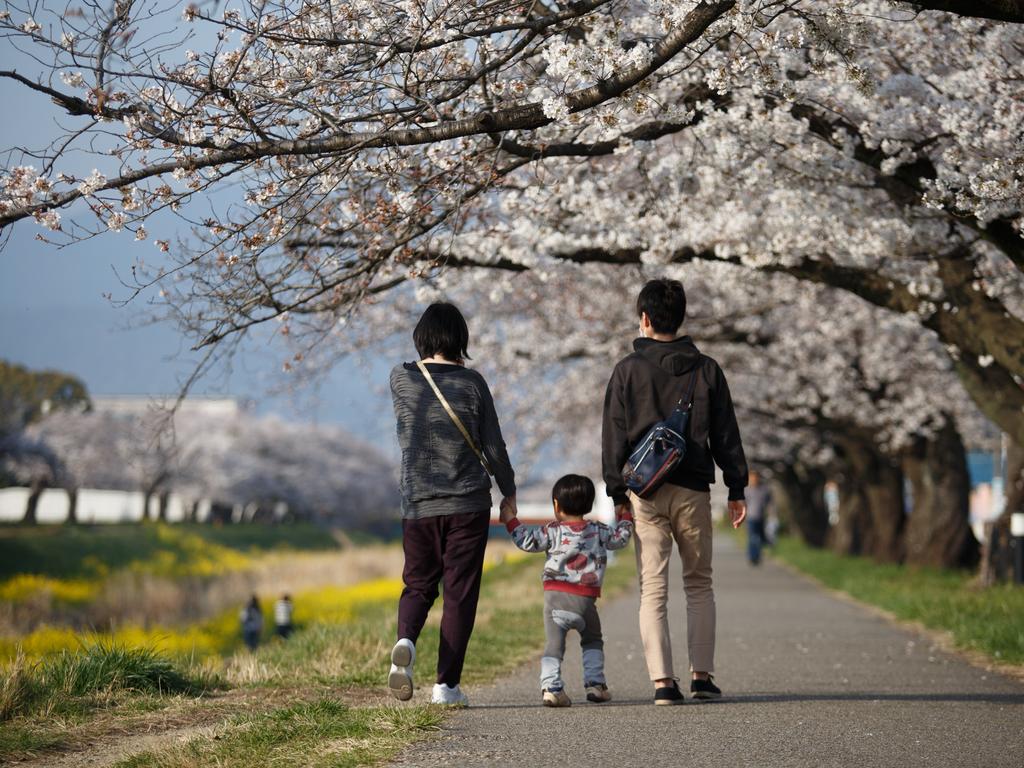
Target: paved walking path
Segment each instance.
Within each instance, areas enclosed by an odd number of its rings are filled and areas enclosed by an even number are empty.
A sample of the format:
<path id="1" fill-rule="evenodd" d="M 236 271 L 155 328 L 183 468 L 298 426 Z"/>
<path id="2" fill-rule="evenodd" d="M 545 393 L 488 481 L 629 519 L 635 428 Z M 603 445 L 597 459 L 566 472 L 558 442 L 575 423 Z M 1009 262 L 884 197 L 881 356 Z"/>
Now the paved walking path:
<path id="1" fill-rule="evenodd" d="M 898 628 L 858 606 L 836 598 L 806 580 L 770 563 L 752 570 L 731 538 L 719 535 L 715 543 L 715 581 L 718 610 L 717 680 L 728 698 L 710 703 L 655 708 L 640 645 L 636 593 L 601 604 L 609 683 L 616 700 L 604 705 L 587 704 L 581 687 L 579 645 L 573 633 L 565 664 L 567 688 L 575 705 L 562 710 L 539 707 L 538 661 L 494 685 L 468 689 L 473 707 L 450 718 L 441 738 L 415 746 L 395 761 L 400 766 L 586 766 L 813 767 L 977 766 L 985 768 L 1024 766 L 1024 685 L 974 667 L 934 648 L 928 639 Z M 686 670 L 685 611 L 681 583 L 673 583 L 670 608 L 677 674 Z M 421 664 L 419 680 L 426 683 L 427 664 Z M 678 582 L 679 561 L 671 566 Z"/>

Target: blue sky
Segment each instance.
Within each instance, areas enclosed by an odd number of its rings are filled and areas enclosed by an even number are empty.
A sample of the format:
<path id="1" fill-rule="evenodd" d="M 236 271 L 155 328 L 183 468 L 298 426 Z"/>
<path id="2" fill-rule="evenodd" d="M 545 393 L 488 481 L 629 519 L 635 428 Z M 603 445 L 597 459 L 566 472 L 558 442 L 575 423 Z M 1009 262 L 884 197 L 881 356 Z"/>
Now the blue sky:
<path id="1" fill-rule="evenodd" d="M 32 221 L 15 224 L 0 249 L 0 357 L 33 368 L 59 369 L 80 377 L 94 394 L 162 394 L 175 392 L 196 358 L 185 341 L 172 325 L 145 325 L 145 296 L 122 308 L 105 299 L 104 295 L 125 296 L 115 272 L 126 274 L 137 257 L 154 260 L 153 228 L 148 242 L 136 243 L 128 233 L 106 235 L 60 249 L 34 239 L 42 230 Z M 345 359 L 315 388 L 301 385 L 289 392 L 279 392 L 288 382 L 278 373 L 284 353 L 253 343 L 236 362 L 230 375 L 211 376 L 194 388 L 196 393 L 229 395 L 253 400 L 258 411 L 313 422 L 338 424 L 357 434 L 368 436 L 383 428 L 393 430 L 390 400 L 386 391 L 387 373 L 394 361 Z M 40 137 L 59 135 L 56 119 L 65 125 L 76 125 L 76 119 L 63 116 L 48 99 L 8 80 L 0 80 L 0 101 L 10 109 L 0 123 L 0 148 L 42 145 Z M 5 43 L 0 49 L 0 67 L 32 76 L 38 69 Z M 80 161 L 86 174 L 97 162 L 84 156 Z M 164 230 L 157 234 L 170 240 L 175 232 Z M 33 164 L 14 157 L 13 164 Z"/>

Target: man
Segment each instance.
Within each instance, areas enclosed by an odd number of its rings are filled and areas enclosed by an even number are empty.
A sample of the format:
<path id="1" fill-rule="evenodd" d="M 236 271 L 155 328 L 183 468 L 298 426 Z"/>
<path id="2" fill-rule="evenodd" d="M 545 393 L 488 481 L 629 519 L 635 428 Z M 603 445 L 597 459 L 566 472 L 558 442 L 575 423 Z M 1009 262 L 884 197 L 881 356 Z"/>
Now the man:
<path id="1" fill-rule="evenodd" d="M 751 471 L 746 492 L 747 510 L 748 548 L 748 561 L 755 566 L 760 564 L 762 547 L 771 543 L 767 530 L 768 514 L 773 502 L 770 486 L 764 483 L 758 471 Z"/>
<path id="2" fill-rule="evenodd" d="M 678 704 L 684 701 L 674 673 L 667 615 L 669 564 L 673 540 L 682 556 L 692 695 L 700 699 L 721 697 L 721 692 L 712 679 L 716 620 L 711 568 L 712 536 L 710 485 L 714 480 L 714 463 L 721 468 L 729 494 L 729 510 L 733 527 L 739 527 L 746 514 L 744 495 L 748 471 L 729 390 L 723 372 L 714 360 L 701 354 L 689 337 L 677 335 L 685 318 L 686 302 L 684 288 L 678 281 L 664 279 L 649 281 L 641 291 L 636 304 L 641 338 L 634 340 L 634 352 L 616 364 L 606 391 L 602 436 L 603 476 L 618 513 L 628 512 L 632 505 L 640 580 L 640 630 L 650 677 L 655 685 L 655 704 Z M 653 425 L 666 418 L 693 384 L 693 396 L 685 458 L 647 500 L 628 492 L 621 471 L 633 448 Z"/>

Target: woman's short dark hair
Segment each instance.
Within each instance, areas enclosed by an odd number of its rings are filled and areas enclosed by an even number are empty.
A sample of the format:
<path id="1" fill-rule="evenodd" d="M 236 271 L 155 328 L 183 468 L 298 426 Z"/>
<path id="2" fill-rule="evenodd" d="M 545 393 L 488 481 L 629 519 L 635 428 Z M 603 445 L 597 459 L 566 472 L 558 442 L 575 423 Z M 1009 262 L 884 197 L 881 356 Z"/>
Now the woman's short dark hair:
<path id="1" fill-rule="evenodd" d="M 438 355 L 451 362 L 461 362 L 469 358 L 468 351 L 469 333 L 467 324 L 462 314 L 456 306 L 450 303 L 434 303 L 427 308 L 419 320 L 413 332 L 413 339 L 418 355 L 423 359 Z"/>
<path id="2" fill-rule="evenodd" d="M 655 333 L 674 334 L 684 322 L 686 311 L 686 298 L 684 288 L 678 280 L 656 279 L 648 282 L 642 289 L 638 297 L 636 307 L 638 316 L 647 313 Z"/>
<path id="3" fill-rule="evenodd" d="M 568 474 L 558 479 L 552 490 L 552 499 L 557 502 L 562 511 L 572 516 L 582 516 L 591 511 L 596 495 L 594 484 L 588 477 L 574 474 Z"/>

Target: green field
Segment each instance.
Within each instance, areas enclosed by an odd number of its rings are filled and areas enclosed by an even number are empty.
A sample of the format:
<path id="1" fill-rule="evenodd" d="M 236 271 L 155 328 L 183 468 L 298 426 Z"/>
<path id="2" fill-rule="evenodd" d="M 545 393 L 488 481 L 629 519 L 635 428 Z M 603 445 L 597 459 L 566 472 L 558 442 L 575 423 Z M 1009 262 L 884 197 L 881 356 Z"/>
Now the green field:
<path id="1" fill-rule="evenodd" d="M 264 764 L 334 766 L 374 764 L 389 757 L 410 742 L 435 733 L 445 713 L 434 706 L 396 705 L 382 694 L 388 654 L 394 639 L 399 580 L 383 579 L 343 588 L 328 586 L 297 598 L 296 616 L 303 626 L 288 642 L 267 642 L 254 654 L 241 650 L 204 658 L 106 642 L 93 643 L 34 661 L 19 657 L 0 672 L 0 761 L 50 754 L 55 750 L 91 753 L 110 739 L 104 734 L 145 733 L 175 723 L 196 730 L 155 747 L 149 744 L 120 758 L 119 766 L 173 768 L 212 764 L 232 768 Z M 543 644 L 541 570 L 543 559 L 497 546 L 486 569 L 476 625 L 464 675 L 466 683 L 490 681 L 534 657 Z M 428 685 L 438 649 L 439 602 L 418 645 L 418 683 Z M 635 581 L 634 558 L 624 555 L 608 571 L 605 594 L 620 592 Z"/>
<path id="2" fill-rule="evenodd" d="M 809 575 L 828 587 L 890 612 L 899 619 L 918 622 L 931 629 L 950 632 L 957 648 L 981 653 L 995 661 L 1017 665 L 1024 665 L 1024 587 L 1004 585 L 985 588 L 977 586 L 974 574 L 969 572 L 919 568 L 877 563 L 865 558 L 841 556 L 828 550 L 814 549 L 791 537 L 781 537 L 776 545 L 768 551 L 775 557 Z"/>
<path id="3" fill-rule="evenodd" d="M 209 545 L 247 554 L 277 550 L 318 551 L 336 549 L 340 546 L 325 529 L 310 524 L 217 526 L 197 524 L 174 524 L 143 523 L 127 525 L 80 525 L 0 526 L 0 580 L 20 574 L 34 574 L 58 578 L 94 577 L 98 567 L 111 571 L 150 561 L 160 553 L 170 553 L 177 563 L 187 563 L 194 553 L 188 542 L 196 538 Z M 172 530 L 179 535 L 170 540 L 162 532 Z"/>

